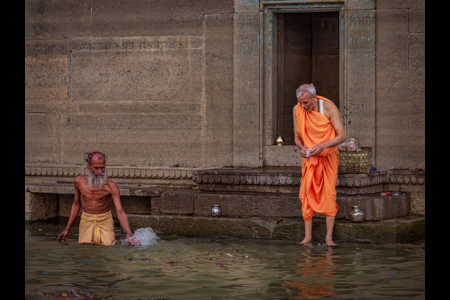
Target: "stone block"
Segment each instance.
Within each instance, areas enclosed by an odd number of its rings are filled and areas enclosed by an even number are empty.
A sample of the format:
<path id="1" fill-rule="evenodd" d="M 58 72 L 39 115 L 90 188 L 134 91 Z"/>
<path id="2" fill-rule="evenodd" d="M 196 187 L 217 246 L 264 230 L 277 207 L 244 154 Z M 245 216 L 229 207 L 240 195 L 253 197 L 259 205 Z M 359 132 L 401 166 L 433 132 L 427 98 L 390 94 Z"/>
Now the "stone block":
<path id="1" fill-rule="evenodd" d="M 405 194 L 401 195 L 382 196 L 380 194 L 376 195 L 363 195 L 360 197 L 347 197 L 346 202 L 346 219 L 350 219 L 349 215 L 353 209 L 352 206 L 359 206 L 360 210 L 364 213 L 364 220 L 385 220 L 397 217 L 406 216 L 410 214 L 410 196 Z"/>
<path id="2" fill-rule="evenodd" d="M 70 81 L 70 53 L 59 53 L 56 51 L 53 53 L 40 54 L 35 51 L 29 51 L 25 57 L 25 111 L 28 113 L 44 113 L 67 112 Z"/>
<path id="3" fill-rule="evenodd" d="M 57 210 L 58 202 L 58 195 L 52 194 L 48 194 L 32 193 L 25 190 L 25 222 L 42 221 L 48 219 L 57 217 L 58 209 Z"/>
<path id="4" fill-rule="evenodd" d="M 70 213 L 74 202 L 74 194 L 59 194 L 59 200 L 58 198 L 59 204 L 58 203 L 59 210 L 58 215 L 61 217 L 70 217 Z M 80 211 L 78 215 L 81 215 L 81 208 Z"/>
<path id="5" fill-rule="evenodd" d="M 167 191 L 162 193 L 160 201 L 160 212 L 164 214 L 194 214 L 194 197 L 195 191 L 189 190 L 191 191 Z"/>
<path id="6" fill-rule="evenodd" d="M 349 215 L 353 210 L 352 206 L 359 206 L 360 211 L 364 212 L 364 220 L 380 220 L 389 219 L 389 196 L 364 195 L 360 197 L 348 197 L 346 201 L 346 219 L 348 220 L 350 219 Z"/>
<path id="7" fill-rule="evenodd" d="M 121 196 L 121 203 L 124 210 L 127 214 L 131 213 L 132 214 L 149 214 L 152 212 L 151 207 L 151 198 L 153 197 L 143 196 Z"/>
<path id="8" fill-rule="evenodd" d="M 347 0 L 346 3 L 346 9 L 358 9 L 360 10 L 371 9 L 375 8 L 375 0 Z"/>
<path id="9" fill-rule="evenodd" d="M 202 94 L 202 79 L 203 49 L 195 48 L 180 49 L 169 44 L 166 49 L 157 51 L 134 49 L 123 49 L 115 51 L 94 51 L 90 52 L 78 51 L 72 53 L 72 67 L 71 78 L 72 82 L 71 93 L 71 99 L 76 102 L 103 101 L 109 102 L 130 101 L 150 101 L 155 100 L 162 101 L 166 100 L 175 101 L 200 101 Z M 128 39 L 129 44 L 136 44 L 141 43 L 146 44 L 151 43 L 152 39 L 142 39 L 138 40 Z M 187 44 L 190 39 L 184 38 Z"/>
<path id="10" fill-rule="evenodd" d="M 127 2 L 118 2 L 113 6 L 109 0 L 93 1 L 93 10 L 96 12 L 92 21 L 91 32 L 93 36 L 170 36 L 178 35 L 195 36 L 203 32 L 203 18 L 205 14 L 218 13 L 233 13 L 233 0 L 218 1 L 217 3 L 206 0 L 180 2 L 176 0 L 156 1 L 131 0 Z"/>
<path id="11" fill-rule="evenodd" d="M 201 155 L 190 155 L 194 153 L 201 153 L 202 145 L 195 137 L 201 135 L 201 118 L 199 114 L 150 115 L 130 114 L 104 114 L 82 114 L 70 116 L 70 123 L 64 128 L 62 149 L 66 161 L 81 162 L 82 154 L 92 149 L 103 152 L 110 158 L 108 162 L 109 165 L 126 165 L 171 166 L 177 162 L 181 167 L 192 167 L 201 164 L 202 159 Z M 103 129 L 101 134 L 97 134 L 99 126 Z M 189 148 L 192 153 L 184 150 Z"/>
<path id="12" fill-rule="evenodd" d="M 151 198 L 151 214 L 154 215 L 158 215 L 160 214 L 161 206 L 161 197 L 158 197 L 154 196 L 152 197 Z"/>
<path id="13" fill-rule="evenodd" d="M 411 0 L 377 0 L 376 2 L 376 6 L 377 10 L 384 10 L 403 9 L 408 9 Z"/>
<path id="14" fill-rule="evenodd" d="M 59 156 L 56 150 L 57 148 L 57 142 L 58 135 L 55 129 L 55 124 L 57 123 L 57 119 L 53 114 L 35 113 L 25 113 L 25 162 L 50 162 L 54 163 L 59 161 Z"/>
<path id="15" fill-rule="evenodd" d="M 274 166 L 281 167 L 285 166 L 289 167 L 291 166 L 298 167 L 302 167 L 302 159 L 299 151 L 296 146 L 284 145 L 286 146 L 271 145 L 273 146 L 264 146 L 264 166 Z"/>
<path id="16" fill-rule="evenodd" d="M 154 1 L 130 0 L 126 2 L 112 2 L 107 0 L 95 1 L 78 1 L 74 0 L 62 1 L 38 1 L 26 0 L 25 5 L 25 39 L 47 39 L 60 40 L 83 36 L 155 36 L 159 35 L 168 36 L 180 35 L 193 36 L 203 31 L 203 18 L 205 14 L 216 13 L 233 13 L 234 1 L 230 0 L 215 2 L 204 0 L 189 1 L 181 2 L 176 0 Z"/>
<path id="17" fill-rule="evenodd" d="M 411 214 L 414 215 L 425 215 L 425 192 L 412 192 L 411 195 Z"/>
<path id="18" fill-rule="evenodd" d="M 90 19 L 92 13 L 89 8 L 85 7 L 85 1 L 70 0 L 62 2 L 58 1 L 37 1 L 27 0 L 25 3 L 25 38 L 38 40 L 39 39 L 65 39 L 82 34 L 87 30 Z"/>
<path id="19" fill-rule="evenodd" d="M 402 194 L 404 195 L 397 195 L 389 196 L 389 219 L 410 215 L 411 209 L 411 197 L 408 195 Z"/>
<path id="20" fill-rule="evenodd" d="M 425 0 L 412 0 L 410 1 L 409 12 L 409 32 L 412 33 L 425 33 Z"/>
<path id="21" fill-rule="evenodd" d="M 222 215 L 226 217 L 297 217 L 301 216 L 301 203 L 299 200 L 297 195 L 275 195 L 253 194 L 216 194 L 200 193 L 195 195 L 194 200 L 194 214 L 201 216 L 210 216 L 210 211 L 213 205 L 217 204 L 221 205 Z"/>

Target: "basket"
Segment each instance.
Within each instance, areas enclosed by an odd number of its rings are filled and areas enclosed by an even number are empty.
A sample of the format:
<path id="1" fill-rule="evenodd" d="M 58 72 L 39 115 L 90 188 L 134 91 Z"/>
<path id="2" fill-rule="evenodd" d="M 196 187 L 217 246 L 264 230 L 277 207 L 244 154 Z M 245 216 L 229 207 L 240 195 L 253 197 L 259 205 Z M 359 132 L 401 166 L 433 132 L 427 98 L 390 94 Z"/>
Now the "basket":
<path id="1" fill-rule="evenodd" d="M 360 147 L 361 151 L 339 151 L 339 158 L 338 173 L 363 173 L 367 174 L 370 172 L 372 164 L 372 147 Z"/>

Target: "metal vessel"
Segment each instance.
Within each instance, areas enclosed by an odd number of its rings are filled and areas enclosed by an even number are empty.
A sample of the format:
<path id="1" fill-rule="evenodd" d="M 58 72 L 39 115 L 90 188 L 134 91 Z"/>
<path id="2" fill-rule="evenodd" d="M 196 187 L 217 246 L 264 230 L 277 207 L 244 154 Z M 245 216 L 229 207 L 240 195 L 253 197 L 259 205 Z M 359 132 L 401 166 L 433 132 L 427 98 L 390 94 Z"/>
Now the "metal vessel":
<path id="1" fill-rule="evenodd" d="M 222 213 L 221 209 L 221 205 L 212 205 L 211 214 L 214 217 L 220 217 Z"/>
<path id="2" fill-rule="evenodd" d="M 351 221 L 354 222 L 359 222 L 363 221 L 364 217 L 364 214 L 361 210 L 360 212 L 359 206 L 353 206 L 353 211 L 350 212 L 349 215 Z"/>

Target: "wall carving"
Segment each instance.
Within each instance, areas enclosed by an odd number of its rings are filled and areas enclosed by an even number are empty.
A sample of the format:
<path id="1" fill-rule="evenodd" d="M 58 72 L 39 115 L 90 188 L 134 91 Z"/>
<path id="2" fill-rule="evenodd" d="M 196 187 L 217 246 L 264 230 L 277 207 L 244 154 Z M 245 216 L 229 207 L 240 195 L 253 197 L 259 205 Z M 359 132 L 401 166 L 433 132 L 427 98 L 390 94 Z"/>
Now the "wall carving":
<path id="1" fill-rule="evenodd" d="M 295 173 L 271 173 L 233 172 L 216 170 L 212 171 L 183 168 L 149 168 L 127 167 L 119 167 L 111 166 L 106 169 L 107 176 L 111 178 L 162 179 L 191 179 L 198 184 L 252 185 L 287 186 L 298 186 L 301 182 L 301 172 Z M 337 186 L 342 187 L 363 187 L 386 183 L 400 184 L 421 185 L 425 185 L 425 171 L 402 171 L 391 170 L 387 171 L 378 171 L 367 174 L 338 174 L 338 181 Z M 25 176 L 48 177 L 71 177 L 87 175 L 87 171 L 85 166 L 76 165 L 70 166 L 47 166 L 43 165 L 37 166 L 25 165 Z"/>
<path id="2" fill-rule="evenodd" d="M 209 172 L 207 171 L 197 171 L 193 173 L 193 181 L 199 184 L 213 184 L 236 185 L 258 185 L 281 186 L 287 185 L 298 186 L 301 182 L 301 173 L 259 173 L 255 174 L 242 172 L 238 172 L 231 174 L 228 170 L 225 174 L 218 171 Z M 338 174 L 338 178 L 337 187 L 366 187 L 380 184 L 389 183 L 416 184 L 420 185 L 425 184 L 425 172 L 418 173 L 413 171 L 407 173 L 403 172 L 399 172 L 393 171 L 378 171 L 367 174 Z"/>
<path id="3" fill-rule="evenodd" d="M 151 168 L 119 167 L 110 166 L 106 168 L 106 173 L 109 178 L 129 178 L 152 179 L 192 179 L 193 173 L 193 169 L 179 168 Z M 87 175 L 87 171 L 85 166 L 35 166 L 25 165 L 25 176 L 73 177 L 83 175 Z"/>
<path id="4" fill-rule="evenodd" d="M 425 185 L 425 171 L 388 171 L 387 177 L 388 176 L 386 184 L 387 183 L 402 184 L 421 185 Z"/>

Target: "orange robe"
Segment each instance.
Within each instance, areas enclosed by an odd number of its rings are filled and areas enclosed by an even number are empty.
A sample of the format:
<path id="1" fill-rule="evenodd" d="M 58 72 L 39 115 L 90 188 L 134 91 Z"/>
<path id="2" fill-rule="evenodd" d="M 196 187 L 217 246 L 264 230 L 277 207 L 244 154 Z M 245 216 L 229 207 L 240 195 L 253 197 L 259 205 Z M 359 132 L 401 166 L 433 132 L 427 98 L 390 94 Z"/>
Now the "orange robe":
<path id="1" fill-rule="evenodd" d="M 336 202 L 336 193 L 337 175 L 339 159 L 339 151 L 337 147 L 331 147 L 326 149 L 316 156 L 302 159 L 302 178 L 299 196 L 302 206 L 303 220 L 309 220 L 317 212 L 331 216 L 335 216 L 338 209 Z M 313 110 L 306 112 L 298 103 L 296 108 L 297 128 L 299 134 L 306 148 L 311 148 L 315 145 L 332 140 L 337 135 L 333 126 L 328 118 L 320 113 Z M 318 96 L 316 98 L 333 103 L 324 97 Z"/>

